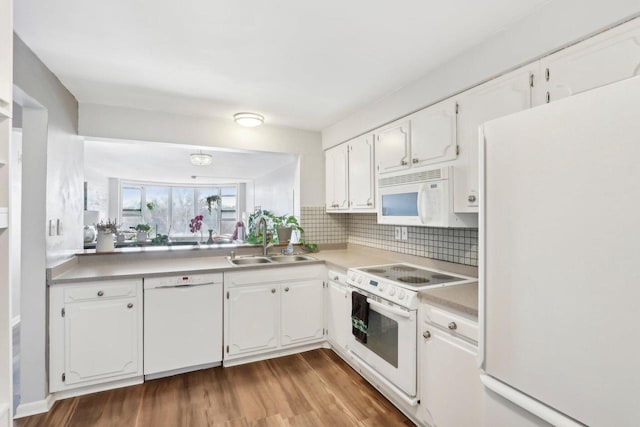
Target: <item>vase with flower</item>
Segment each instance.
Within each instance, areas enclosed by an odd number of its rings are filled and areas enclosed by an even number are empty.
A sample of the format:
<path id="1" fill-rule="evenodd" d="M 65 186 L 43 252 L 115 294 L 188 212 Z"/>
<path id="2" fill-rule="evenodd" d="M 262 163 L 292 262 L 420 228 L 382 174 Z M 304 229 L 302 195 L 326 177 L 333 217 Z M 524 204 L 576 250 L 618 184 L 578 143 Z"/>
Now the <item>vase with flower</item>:
<path id="1" fill-rule="evenodd" d="M 118 227 L 115 218 L 112 222 L 109 218 L 106 223 L 103 221 L 95 225 L 98 234 L 97 239 L 96 248 L 96 252 L 110 252 L 114 250 L 114 242 L 113 237 L 118 231 Z"/>
<path id="2" fill-rule="evenodd" d="M 203 239 L 201 228 L 202 228 L 202 222 L 204 218 L 203 215 L 197 215 L 197 216 L 191 219 L 190 221 L 189 228 L 191 232 L 195 235 L 199 230 L 200 232 L 200 241 L 204 240 Z"/>

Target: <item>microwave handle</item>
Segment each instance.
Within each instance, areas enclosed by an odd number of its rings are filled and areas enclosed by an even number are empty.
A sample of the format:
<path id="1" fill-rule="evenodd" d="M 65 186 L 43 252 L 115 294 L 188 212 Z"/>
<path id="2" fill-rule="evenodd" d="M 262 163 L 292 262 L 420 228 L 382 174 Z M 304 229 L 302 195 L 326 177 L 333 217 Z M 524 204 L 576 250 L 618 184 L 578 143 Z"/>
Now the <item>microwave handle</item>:
<path id="1" fill-rule="evenodd" d="M 429 219 L 427 213 L 423 208 L 423 199 L 426 198 L 426 192 L 428 183 L 424 183 L 420 185 L 418 190 L 417 205 L 418 216 L 421 224 L 425 225 L 429 223 Z"/>

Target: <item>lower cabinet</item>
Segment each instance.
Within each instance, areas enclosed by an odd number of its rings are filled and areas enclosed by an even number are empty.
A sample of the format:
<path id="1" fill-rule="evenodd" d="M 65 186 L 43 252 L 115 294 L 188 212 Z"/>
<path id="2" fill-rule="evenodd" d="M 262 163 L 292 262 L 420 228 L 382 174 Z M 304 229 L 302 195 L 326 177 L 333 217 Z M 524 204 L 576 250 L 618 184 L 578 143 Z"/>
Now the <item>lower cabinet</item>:
<path id="1" fill-rule="evenodd" d="M 480 378 L 477 363 L 477 345 L 462 337 L 456 330 L 444 329 L 440 324 L 424 322 L 421 325 L 422 342 L 420 348 L 420 372 L 419 376 L 421 403 L 421 420 L 431 427 L 475 427 L 480 425 L 483 418 L 483 388 Z M 464 319 L 452 315 L 448 322 L 459 325 Z"/>
<path id="2" fill-rule="evenodd" d="M 142 375 L 142 280 L 121 280 L 67 285 L 57 285 L 50 288 L 50 388 L 52 392 L 134 377 Z"/>
<path id="3" fill-rule="evenodd" d="M 259 270 L 225 273 L 225 331 L 224 335 L 225 361 L 317 342 L 324 340 L 323 266 L 309 266 L 305 267 Z"/>

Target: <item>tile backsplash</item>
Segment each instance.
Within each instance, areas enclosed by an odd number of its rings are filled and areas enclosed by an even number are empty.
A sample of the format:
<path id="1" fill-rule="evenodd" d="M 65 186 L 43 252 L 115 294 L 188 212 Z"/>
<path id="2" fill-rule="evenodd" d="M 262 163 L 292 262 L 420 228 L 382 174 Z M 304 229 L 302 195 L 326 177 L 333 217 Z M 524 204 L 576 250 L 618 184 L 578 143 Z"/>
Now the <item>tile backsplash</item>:
<path id="1" fill-rule="evenodd" d="M 326 214 L 324 207 L 301 207 L 301 224 L 305 231 L 305 239 L 310 242 L 323 243 L 350 243 L 402 253 L 474 266 L 478 266 L 478 229 L 456 229 L 421 227 L 408 227 L 408 241 L 394 240 L 394 226 L 377 224 L 376 213 L 360 214 Z"/>

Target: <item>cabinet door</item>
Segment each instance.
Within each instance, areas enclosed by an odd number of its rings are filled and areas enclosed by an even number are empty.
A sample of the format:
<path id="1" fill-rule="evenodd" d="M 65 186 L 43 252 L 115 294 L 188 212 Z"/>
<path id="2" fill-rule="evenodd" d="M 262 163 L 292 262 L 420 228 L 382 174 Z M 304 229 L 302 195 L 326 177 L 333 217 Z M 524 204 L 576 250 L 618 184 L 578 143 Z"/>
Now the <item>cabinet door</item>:
<path id="1" fill-rule="evenodd" d="M 422 419 L 432 426 L 437 427 L 477 427 L 483 418 L 483 388 L 480 378 L 476 358 L 478 349 L 470 344 L 454 337 L 436 327 L 423 324 L 423 332 L 427 331 L 431 334 L 429 338 L 423 338 L 420 353 L 420 391 Z"/>
<path id="2" fill-rule="evenodd" d="M 458 163 L 454 169 L 454 211 L 458 213 L 473 213 L 478 212 L 479 156 L 479 126 L 485 122 L 527 109 L 531 107 L 531 88 L 530 77 L 537 64 L 522 68 L 461 94 L 458 98 L 459 107 L 457 137 L 460 151 Z"/>
<path id="3" fill-rule="evenodd" d="M 553 101 L 608 84 L 629 78 L 640 74 L 640 20 L 636 19 L 625 24 L 605 32 L 547 57 L 541 60 L 541 65 L 544 75 L 542 79 L 543 95 L 538 98 L 537 103 L 547 102 L 547 92 L 549 101 Z"/>
<path id="4" fill-rule="evenodd" d="M 337 210 L 348 210 L 348 144 L 345 143 L 329 149 L 325 153 L 325 170 L 326 186 L 325 190 L 326 194 L 326 208 L 328 211 Z"/>
<path id="5" fill-rule="evenodd" d="M 397 122 L 380 130 L 377 134 L 375 148 L 375 156 L 377 164 L 377 172 L 381 174 L 392 172 L 409 168 L 410 164 L 411 149 L 410 144 L 410 121 L 406 120 L 405 121 Z"/>
<path id="6" fill-rule="evenodd" d="M 64 330 L 65 356 L 64 361 L 65 384 L 69 385 L 101 379 L 141 374 L 140 358 L 141 354 L 140 342 L 142 338 L 140 316 L 142 312 L 135 297 L 109 300 L 99 300 L 65 305 Z"/>
<path id="7" fill-rule="evenodd" d="M 279 295 L 280 291 L 278 285 L 253 285 L 249 286 L 228 289 L 228 296 L 226 300 L 225 326 L 226 332 L 225 336 L 226 354 L 231 355 L 276 349 L 278 345 L 278 331 Z"/>
<path id="8" fill-rule="evenodd" d="M 456 157 L 456 104 L 455 100 L 447 100 L 425 109 L 411 116 L 411 162 L 413 166 L 421 166 L 445 161 L 454 160 Z"/>
<path id="9" fill-rule="evenodd" d="M 350 207 L 353 210 L 375 210 L 374 159 L 374 135 L 370 134 L 357 138 L 349 143 L 349 185 Z"/>
<path id="10" fill-rule="evenodd" d="M 348 342 L 351 331 L 351 315 L 349 293 L 347 287 L 332 281 L 328 281 L 326 304 L 327 302 L 326 313 L 327 336 L 330 342 L 342 350 L 345 350 Z"/>
<path id="11" fill-rule="evenodd" d="M 281 343 L 283 346 L 296 344 L 307 341 L 317 340 L 323 338 L 323 282 L 320 280 L 311 280 L 309 281 L 297 282 L 281 285 L 282 295 L 281 320 Z"/>
<path id="12" fill-rule="evenodd" d="M 12 91 L 13 89 L 12 83 L 13 61 L 13 33 L 11 29 L 13 28 L 13 13 L 11 1 L 0 1 L 0 36 L 0 117 L 11 110 Z"/>

